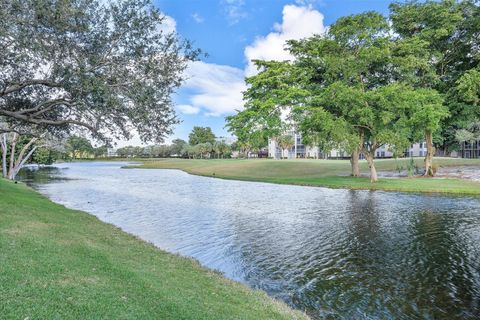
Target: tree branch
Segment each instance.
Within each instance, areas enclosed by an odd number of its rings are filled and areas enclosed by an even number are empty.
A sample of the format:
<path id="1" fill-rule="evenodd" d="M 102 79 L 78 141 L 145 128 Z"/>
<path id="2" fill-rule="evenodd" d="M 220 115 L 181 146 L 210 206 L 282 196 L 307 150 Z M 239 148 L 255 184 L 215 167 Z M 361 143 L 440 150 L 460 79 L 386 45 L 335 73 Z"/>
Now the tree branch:
<path id="1" fill-rule="evenodd" d="M 35 124 L 40 125 L 44 124 L 48 125 L 59 126 L 67 124 L 71 124 L 81 126 L 86 128 L 90 130 L 95 133 L 98 133 L 98 129 L 95 127 L 85 122 L 80 121 L 71 119 L 57 120 L 52 120 L 40 118 L 35 118 L 25 115 L 21 114 L 20 112 L 16 112 L 5 110 L 0 109 L 0 115 L 8 116 L 16 119 Z"/>
<path id="2" fill-rule="evenodd" d="M 33 80 L 28 80 L 23 82 L 15 83 L 8 85 L 0 92 L 0 97 L 2 97 L 9 94 L 14 92 L 19 91 L 29 86 L 40 85 L 42 85 L 50 87 L 60 87 L 61 85 L 62 84 L 53 81 L 42 79 L 31 79 Z"/>

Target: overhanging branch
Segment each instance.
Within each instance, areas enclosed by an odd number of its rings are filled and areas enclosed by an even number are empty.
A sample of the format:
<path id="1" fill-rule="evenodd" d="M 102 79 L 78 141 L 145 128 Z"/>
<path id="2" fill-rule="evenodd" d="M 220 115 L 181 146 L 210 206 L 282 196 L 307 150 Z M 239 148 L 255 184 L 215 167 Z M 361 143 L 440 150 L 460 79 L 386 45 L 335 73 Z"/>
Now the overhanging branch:
<path id="1" fill-rule="evenodd" d="M 31 79 L 33 80 L 29 80 L 22 82 L 8 84 L 0 93 L 0 97 L 2 97 L 14 92 L 19 91 L 29 86 L 40 85 L 42 85 L 54 88 L 60 87 L 61 85 L 60 83 L 49 80 L 43 79 Z"/>

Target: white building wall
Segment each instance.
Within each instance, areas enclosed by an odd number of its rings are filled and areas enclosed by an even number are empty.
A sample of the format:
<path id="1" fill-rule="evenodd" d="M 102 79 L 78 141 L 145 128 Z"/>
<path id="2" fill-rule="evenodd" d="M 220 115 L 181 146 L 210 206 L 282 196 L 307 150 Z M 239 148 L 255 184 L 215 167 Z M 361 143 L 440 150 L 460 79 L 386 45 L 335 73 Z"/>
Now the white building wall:
<path id="1" fill-rule="evenodd" d="M 117 155 L 117 150 L 112 148 L 107 148 L 107 156 L 110 157 L 116 157 Z"/>
<path id="2" fill-rule="evenodd" d="M 410 146 L 411 147 L 407 150 L 406 155 L 408 157 L 424 157 L 426 154 L 427 149 L 426 147 L 426 143 L 424 142 L 419 142 L 421 143 L 416 143 Z"/>
<path id="3" fill-rule="evenodd" d="M 329 153 L 325 154 L 317 147 L 304 146 L 304 158 L 346 158 L 350 156 L 349 154 L 341 150 L 332 149 Z M 275 140 L 269 138 L 268 145 L 268 156 L 271 158 L 296 158 L 295 153 L 295 146 L 290 150 L 280 150 Z M 427 151 L 425 142 L 421 142 L 413 144 L 406 150 L 405 155 L 407 157 L 424 157 Z M 388 145 L 384 145 L 377 149 L 376 154 L 375 153 L 376 158 L 393 158 L 393 152 L 389 149 Z M 293 133 L 295 139 L 300 136 Z"/>

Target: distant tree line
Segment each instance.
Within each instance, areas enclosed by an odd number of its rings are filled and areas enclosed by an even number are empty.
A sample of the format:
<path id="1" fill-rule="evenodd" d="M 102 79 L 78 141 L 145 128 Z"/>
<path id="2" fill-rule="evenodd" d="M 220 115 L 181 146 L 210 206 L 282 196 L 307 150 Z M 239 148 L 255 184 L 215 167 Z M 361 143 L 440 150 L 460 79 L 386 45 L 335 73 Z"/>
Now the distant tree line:
<path id="1" fill-rule="evenodd" d="M 118 157 L 133 157 L 156 158 L 165 158 L 169 157 L 209 159 L 212 158 L 229 158 L 232 156 L 232 152 L 237 150 L 238 148 L 236 143 L 228 144 L 220 139 L 217 139 L 210 127 L 203 127 L 195 126 L 189 136 L 188 142 L 181 139 L 174 139 L 171 144 L 165 144 L 148 146 L 144 147 L 138 146 L 128 146 L 116 149 L 116 153 Z"/>

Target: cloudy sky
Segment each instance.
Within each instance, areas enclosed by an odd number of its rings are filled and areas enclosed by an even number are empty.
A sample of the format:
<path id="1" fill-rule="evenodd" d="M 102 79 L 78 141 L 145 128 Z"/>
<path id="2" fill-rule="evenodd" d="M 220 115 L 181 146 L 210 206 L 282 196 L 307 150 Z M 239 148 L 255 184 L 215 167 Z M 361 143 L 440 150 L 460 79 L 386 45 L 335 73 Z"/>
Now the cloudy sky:
<path id="1" fill-rule="evenodd" d="M 189 79 L 174 97 L 178 114 L 182 121 L 175 129 L 175 133 L 170 140 L 177 137 L 186 139 L 193 126 L 210 126 L 217 136 L 230 136 L 224 128 L 225 124 L 224 117 L 242 108 L 242 92 L 245 88 L 244 78 L 256 72 L 250 61 L 253 59 L 286 60 L 290 58 L 288 53 L 283 50 L 284 42 L 289 39 L 299 39 L 323 32 L 326 27 L 342 16 L 372 10 L 388 13 L 388 5 L 391 1 L 379 0 L 206 0 L 154 0 L 159 9 L 168 16 L 168 27 L 174 29 L 183 37 L 193 41 L 195 45 L 207 53 L 208 57 L 191 64 L 187 72 Z M 119 145 L 138 144 L 138 139 L 127 142 L 120 142 Z"/>

